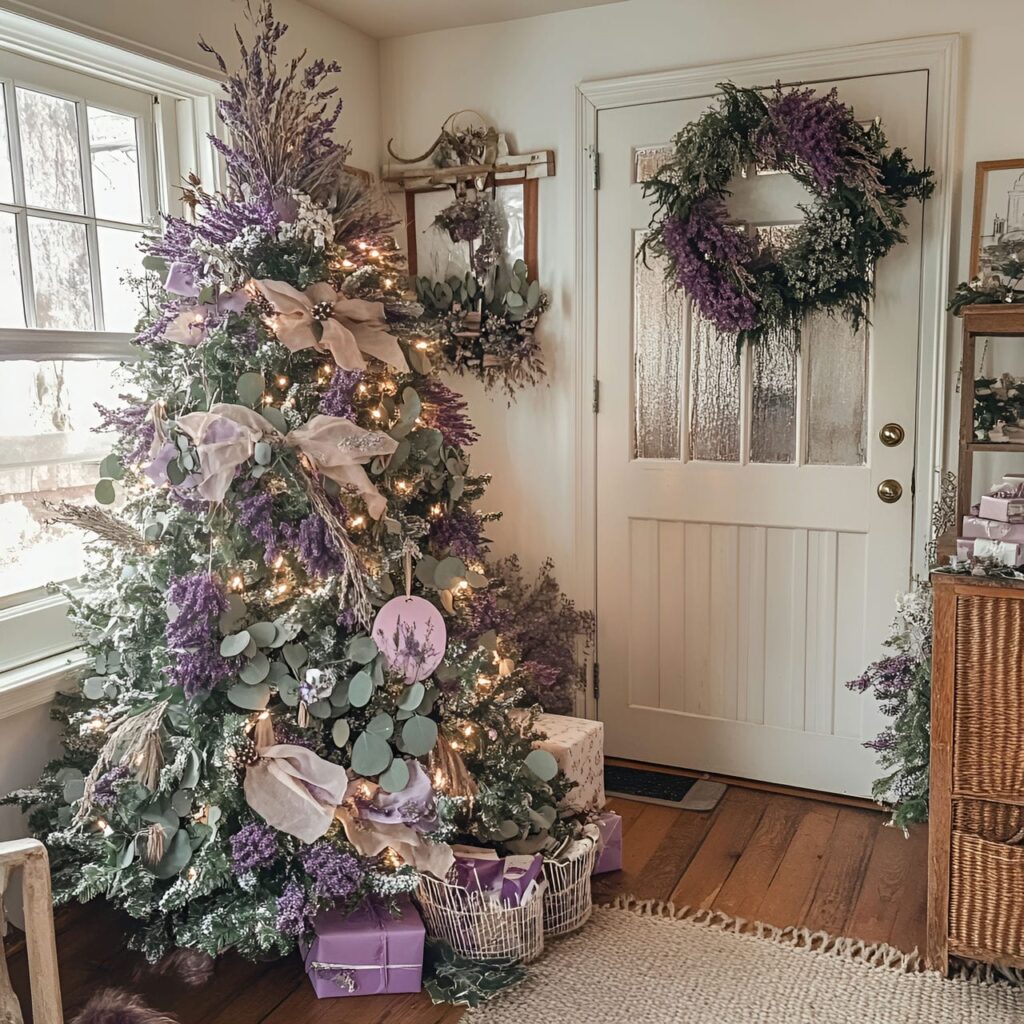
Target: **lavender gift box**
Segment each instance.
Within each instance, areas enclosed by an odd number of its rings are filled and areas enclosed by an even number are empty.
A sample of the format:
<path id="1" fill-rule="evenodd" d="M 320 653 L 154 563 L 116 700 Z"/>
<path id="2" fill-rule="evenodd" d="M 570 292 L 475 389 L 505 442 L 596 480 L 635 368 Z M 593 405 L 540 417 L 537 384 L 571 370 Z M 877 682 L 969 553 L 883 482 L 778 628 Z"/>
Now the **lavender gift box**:
<path id="1" fill-rule="evenodd" d="M 408 896 L 399 899 L 400 916 L 392 917 L 383 903 L 368 897 L 350 915 L 338 910 L 324 911 L 314 919 L 315 936 L 309 944 L 301 943 L 305 968 L 318 998 L 395 993 L 412 993 L 420 991 L 426 928 Z"/>
<path id="2" fill-rule="evenodd" d="M 1024 523 L 1016 524 L 1001 522 L 976 516 L 964 516 L 962 534 L 963 538 L 981 538 L 993 540 L 1001 540 L 1016 543 L 1024 543 Z"/>
<path id="3" fill-rule="evenodd" d="M 1024 543 L 994 540 L 983 538 L 958 538 L 956 546 L 957 557 L 961 559 L 987 558 L 994 559 L 1011 568 L 1015 568 L 1024 564 Z"/>
<path id="4" fill-rule="evenodd" d="M 1012 524 L 1024 523 L 1024 498 L 986 495 L 980 498 L 979 512 L 981 518 Z"/>
<path id="5" fill-rule="evenodd" d="M 621 816 L 614 812 L 609 811 L 601 814 L 595 821 L 599 832 L 598 851 L 592 874 L 595 875 L 620 870 L 622 866 L 622 821 Z"/>

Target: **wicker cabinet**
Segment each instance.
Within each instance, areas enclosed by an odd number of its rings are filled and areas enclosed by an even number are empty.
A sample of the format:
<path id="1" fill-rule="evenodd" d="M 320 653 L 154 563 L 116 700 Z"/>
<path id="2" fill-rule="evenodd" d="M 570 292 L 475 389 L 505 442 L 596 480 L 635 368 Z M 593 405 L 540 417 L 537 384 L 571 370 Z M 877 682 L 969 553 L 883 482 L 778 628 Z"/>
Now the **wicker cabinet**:
<path id="1" fill-rule="evenodd" d="M 938 573 L 932 576 L 934 603 L 927 958 L 932 967 L 945 971 L 950 953 L 1001 965 L 1024 967 L 1024 587 L 1023 583 Z"/>

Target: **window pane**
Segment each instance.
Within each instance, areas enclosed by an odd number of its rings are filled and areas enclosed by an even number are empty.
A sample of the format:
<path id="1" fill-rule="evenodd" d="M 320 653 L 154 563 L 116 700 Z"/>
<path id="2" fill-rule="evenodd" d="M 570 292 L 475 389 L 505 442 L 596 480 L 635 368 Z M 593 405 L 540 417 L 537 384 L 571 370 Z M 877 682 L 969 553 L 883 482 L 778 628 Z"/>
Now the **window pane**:
<path id="1" fill-rule="evenodd" d="M 795 460 L 796 438 L 797 376 L 797 340 L 794 331 L 773 332 L 751 347 L 752 373 L 752 410 L 750 448 L 751 461 L 757 463 L 791 463 Z"/>
<path id="2" fill-rule="evenodd" d="M 136 119 L 131 116 L 88 107 L 88 120 L 93 194 L 96 216 L 102 219 L 139 223 L 142 219 Z"/>
<path id="3" fill-rule="evenodd" d="M 691 307 L 691 361 L 690 456 L 696 460 L 738 462 L 740 447 L 739 423 L 740 403 L 740 371 L 735 334 L 723 333 L 710 321 L 701 316 L 695 305 Z"/>
<path id="4" fill-rule="evenodd" d="M 83 213 L 84 209 L 76 103 L 72 101 L 19 87 L 17 93 L 18 126 L 25 180 L 27 205 L 64 212 Z"/>
<path id="5" fill-rule="evenodd" d="M 141 270 L 141 254 L 136 247 L 143 235 L 139 232 L 115 229 L 99 226 L 97 230 L 105 330 L 133 332 L 141 312 L 139 301 L 124 282 L 125 274 Z"/>
<path id="6" fill-rule="evenodd" d="M 24 327 L 25 323 L 21 276 L 18 252 L 15 215 L 10 213 L 0 213 L 0 327 Z"/>
<path id="7" fill-rule="evenodd" d="M 0 83 L 0 202 L 12 203 L 14 199 L 12 171 L 10 155 L 9 139 L 7 123 L 6 98 L 2 83 Z"/>
<path id="8" fill-rule="evenodd" d="M 855 334 L 846 321 L 820 312 L 808 318 L 803 331 L 804 352 L 807 360 L 808 414 L 807 461 L 811 464 L 844 465 L 862 465 L 865 461 L 866 437 L 865 413 L 868 347 L 868 329 L 865 325 Z"/>
<path id="9" fill-rule="evenodd" d="M 29 230 L 37 324 L 40 328 L 92 330 L 94 326 L 91 291 L 90 268 L 85 224 L 38 218 L 29 218 Z"/>
<path id="10" fill-rule="evenodd" d="M 112 439 L 94 432 L 100 421 L 93 402 L 116 407 L 118 386 L 111 371 L 112 363 L 95 361 L 40 362 L 15 360 L 3 363 L 7 394 L 0 408 L 0 597 L 36 588 L 52 580 L 70 579 L 80 572 L 82 551 L 88 538 L 82 531 L 44 524 L 47 514 L 41 503 L 44 499 L 90 502 L 97 475 L 95 463 L 107 452 Z"/>
<path id="11" fill-rule="evenodd" d="M 650 258 L 650 267 L 641 260 L 634 260 L 634 315 L 633 338 L 634 388 L 634 429 L 633 452 L 635 458 L 680 459 L 682 345 L 685 338 L 685 298 L 679 289 L 666 283 L 664 262 Z M 639 233 L 634 245 L 637 249 L 642 238 Z"/>

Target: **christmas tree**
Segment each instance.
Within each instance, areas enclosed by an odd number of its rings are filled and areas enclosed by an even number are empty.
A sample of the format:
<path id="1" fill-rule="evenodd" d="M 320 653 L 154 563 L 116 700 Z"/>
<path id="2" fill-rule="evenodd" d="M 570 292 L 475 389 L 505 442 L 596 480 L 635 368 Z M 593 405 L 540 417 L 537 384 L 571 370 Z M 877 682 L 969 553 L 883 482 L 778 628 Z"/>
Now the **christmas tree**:
<path id="1" fill-rule="evenodd" d="M 231 141 L 212 140 L 227 166 L 224 188 L 210 193 L 194 178 L 183 189 L 189 216 L 166 218 L 160 235 L 147 239 L 138 360 L 125 366 L 125 406 L 103 412 L 120 439 L 101 467 L 97 508 L 58 507 L 53 514 L 97 535 L 82 586 L 66 593 L 91 666 L 79 692 L 57 699 L 66 750 L 34 789 L 14 795 L 51 851 L 56 901 L 108 899 L 136 920 L 133 944 L 153 960 L 174 947 L 255 957 L 288 953 L 321 907 L 354 905 L 368 893 L 390 898 L 415 887 L 420 869 L 444 876 L 455 839 L 521 854 L 552 848 L 579 827 L 557 809 L 566 786 L 551 757 L 532 748 L 531 714 L 509 711 L 572 676 L 572 635 L 582 620 L 552 589 L 548 566 L 532 594 L 512 562 L 513 590 L 489 589 L 485 514 L 473 510 L 487 480 L 472 473 L 465 448 L 476 438 L 464 404 L 432 371 L 436 342 L 422 333 L 424 309 L 404 296 L 401 257 L 370 186 L 346 169 L 347 149 L 332 139 L 342 105 L 331 82 L 338 65 L 303 57 L 279 66 L 275 50 L 285 30 L 265 4 L 252 15 L 255 34 L 235 73 L 214 53 L 227 78 L 220 112 Z M 540 644 L 516 631 L 516 598 L 547 601 L 564 631 Z"/>

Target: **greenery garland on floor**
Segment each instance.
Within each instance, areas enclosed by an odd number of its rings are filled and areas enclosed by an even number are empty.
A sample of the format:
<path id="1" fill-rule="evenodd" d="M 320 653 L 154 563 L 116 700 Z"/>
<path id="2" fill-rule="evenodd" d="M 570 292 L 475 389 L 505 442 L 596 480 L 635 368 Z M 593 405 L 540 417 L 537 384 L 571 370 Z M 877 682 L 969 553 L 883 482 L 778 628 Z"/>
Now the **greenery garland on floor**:
<path id="1" fill-rule="evenodd" d="M 669 279 L 693 299 L 703 316 L 742 342 L 754 342 L 782 331 L 798 331 L 806 315 L 821 310 L 845 317 L 855 327 L 865 320 L 874 289 L 873 265 L 904 239 L 904 208 L 912 199 L 925 200 L 933 191 L 932 171 L 916 169 L 901 148 L 891 149 L 878 121 L 861 124 L 834 91 L 818 96 L 813 89 L 750 89 L 725 82 L 715 106 L 675 135 L 673 157 L 643 184 L 646 195 L 654 199 L 655 211 L 640 256 L 664 258 Z M 804 217 L 783 242 L 731 220 L 726 203 L 734 177 L 756 171 L 787 172 L 809 191 L 811 201 L 801 207 Z"/>

